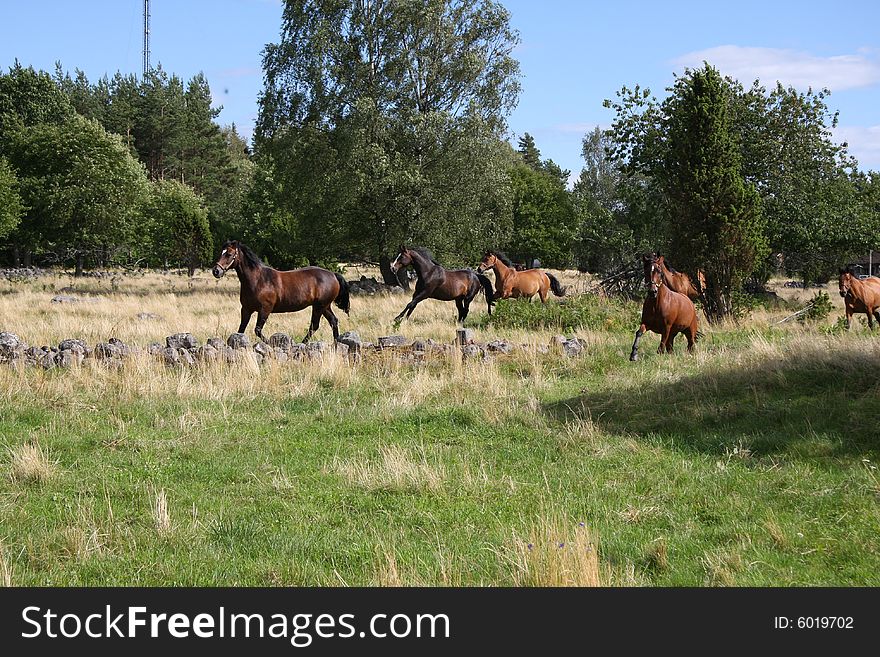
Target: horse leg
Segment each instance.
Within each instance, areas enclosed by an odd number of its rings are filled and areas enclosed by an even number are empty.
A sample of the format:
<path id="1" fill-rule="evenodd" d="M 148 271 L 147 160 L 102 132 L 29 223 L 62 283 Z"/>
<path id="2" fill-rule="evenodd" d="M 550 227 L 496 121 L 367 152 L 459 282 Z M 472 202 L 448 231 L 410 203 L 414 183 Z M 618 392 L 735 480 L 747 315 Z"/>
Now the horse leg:
<path id="1" fill-rule="evenodd" d="M 396 318 L 393 323 L 398 324 L 404 317 L 409 318 L 418 303 L 429 297 L 430 293 L 424 290 L 415 294 L 412 299 Z"/>
<path id="2" fill-rule="evenodd" d="M 874 326 L 873 323 L 873 315 L 874 309 L 870 307 L 865 308 L 867 309 L 868 325 L 870 330 L 873 331 Z"/>
<path id="3" fill-rule="evenodd" d="M 671 333 L 666 346 L 666 352 L 672 355 L 673 351 L 674 341 L 677 334 L 673 332 Z"/>
<path id="4" fill-rule="evenodd" d="M 667 347 L 669 340 L 671 331 L 671 327 L 666 326 L 663 330 L 663 334 L 661 336 L 661 341 L 658 348 L 657 353 L 659 354 L 663 354 Z"/>
<path id="5" fill-rule="evenodd" d="M 262 329 L 266 322 L 271 311 L 267 311 L 262 309 L 258 313 L 256 326 L 255 327 L 255 333 L 259 339 L 265 343 L 269 343 L 264 337 L 262 333 Z"/>
<path id="6" fill-rule="evenodd" d="M 471 300 L 470 298 L 465 298 L 462 302 L 462 308 L 460 312 L 460 322 L 464 322 L 469 313 L 469 307 Z"/>
<path id="7" fill-rule="evenodd" d="M 851 308 L 847 306 L 846 309 L 846 329 L 850 331 L 851 325 L 851 318 L 853 313 L 852 312 Z"/>
<path id="8" fill-rule="evenodd" d="M 241 309 L 241 322 L 237 333 L 244 333 L 252 315 L 254 311 L 246 310 L 243 306 Z"/>
<path id="9" fill-rule="evenodd" d="M 329 305 L 323 309 L 322 314 L 331 326 L 333 333 L 334 341 L 338 341 L 339 335 L 339 331 L 338 326 L 339 322 L 338 319 L 333 312 L 331 306 Z"/>
<path id="10" fill-rule="evenodd" d="M 696 340 L 697 329 L 695 325 L 690 327 L 686 333 L 686 336 L 688 344 L 687 349 L 689 354 L 693 354 Z"/>
<path id="11" fill-rule="evenodd" d="M 546 303 L 546 302 L 548 295 L 548 288 L 541 287 L 538 292 L 540 297 L 541 303 Z"/>
<path id="12" fill-rule="evenodd" d="M 312 336 L 318 329 L 322 310 L 320 306 L 314 305 L 312 308 L 312 315 L 309 329 L 306 335 L 302 341 L 303 344 L 307 343 Z"/>
<path id="13" fill-rule="evenodd" d="M 456 298 L 455 302 L 458 312 L 458 316 L 457 320 L 459 323 L 463 322 L 466 315 L 466 312 L 464 306 L 464 298 Z"/>
<path id="14" fill-rule="evenodd" d="M 630 357 L 630 361 L 637 361 L 638 357 L 637 351 L 639 342 L 641 338 L 647 329 L 645 324 L 641 324 L 635 335 L 634 343 L 633 343 Z"/>

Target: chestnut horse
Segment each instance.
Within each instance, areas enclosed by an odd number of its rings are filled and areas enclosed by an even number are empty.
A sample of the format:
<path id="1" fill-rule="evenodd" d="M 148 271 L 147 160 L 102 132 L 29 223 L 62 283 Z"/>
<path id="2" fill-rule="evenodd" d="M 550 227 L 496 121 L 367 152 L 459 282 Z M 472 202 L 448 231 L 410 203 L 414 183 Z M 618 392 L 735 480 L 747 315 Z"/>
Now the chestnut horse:
<path id="1" fill-rule="evenodd" d="M 672 353 L 674 340 L 678 333 L 684 333 L 688 341 L 688 351 L 692 353 L 698 334 L 698 327 L 695 306 L 689 297 L 673 290 L 664 281 L 661 269 L 655 258 L 647 255 L 642 257 L 645 273 L 645 282 L 649 287 L 649 292 L 643 304 L 641 324 L 636 333 L 630 357 L 630 361 L 636 361 L 638 357 L 637 351 L 639 342 L 643 334 L 649 330 L 661 335 L 661 341 L 657 353 Z"/>
<path id="2" fill-rule="evenodd" d="M 483 289 L 487 300 L 488 312 L 491 316 L 493 301 L 491 281 L 481 273 L 477 273 L 470 269 L 454 270 L 447 270 L 438 263 L 426 248 L 407 248 L 401 245 L 398 255 L 392 263 L 391 268 L 395 274 L 404 267 L 412 265 L 417 275 L 417 283 L 412 299 L 394 320 L 394 324 L 399 324 L 404 317 L 409 318 L 418 303 L 430 298 L 446 301 L 454 300 L 458 310 L 458 321 L 462 323 L 469 313 L 469 305 L 476 295 Z"/>
<path id="3" fill-rule="evenodd" d="M 539 295 L 542 303 L 545 303 L 550 290 L 557 296 L 561 297 L 565 294 L 565 290 L 553 275 L 539 269 L 529 269 L 522 271 L 518 271 L 513 263 L 502 251 L 486 251 L 477 269 L 481 273 L 491 268 L 494 272 L 496 279 L 495 299 L 518 298 L 522 297 L 531 300 L 535 294 Z"/>
<path id="4" fill-rule="evenodd" d="M 280 271 L 264 265 L 252 250 L 238 241 L 227 241 L 223 246 L 220 256 L 212 271 L 213 275 L 219 279 L 230 269 L 236 270 L 240 283 L 241 321 L 238 332 L 243 334 L 253 313 L 258 312 L 255 333 L 262 341 L 266 341 L 261 331 L 271 312 L 295 312 L 311 306 L 312 310 L 310 327 L 302 342 L 306 343 L 318 328 L 322 315 L 332 327 L 334 341 L 339 338 L 338 321 L 331 308 L 333 302 L 348 315 L 350 309 L 349 286 L 342 276 L 321 268 L 312 266 L 289 271 Z"/>
<path id="5" fill-rule="evenodd" d="M 702 297 L 701 290 L 696 287 L 688 275 L 677 271 L 668 266 L 665 261 L 665 257 L 659 254 L 655 256 L 650 256 L 655 258 L 661 270 L 664 282 L 668 287 L 674 291 L 684 294 L 694 301 L 698 300 Z M 702 270 L 697 270 L 697 277 L 702 290 L 706 289 L 705 277 Z"/>
<path id="6" fill-rule="evenodd" d="M 846 325 L 848 330 L 851 325 L 851 320 L 853 313 L 867 313 L 869 328 L 873 331 L 873 320 L 875 316 L 880 324 L 880 279 L 873 276 L 865 279 L 859 279 L 852 269 L 847 268 L 840 271 L 839 280 L 839 293 L 844 299 L 846 315 Z"/>

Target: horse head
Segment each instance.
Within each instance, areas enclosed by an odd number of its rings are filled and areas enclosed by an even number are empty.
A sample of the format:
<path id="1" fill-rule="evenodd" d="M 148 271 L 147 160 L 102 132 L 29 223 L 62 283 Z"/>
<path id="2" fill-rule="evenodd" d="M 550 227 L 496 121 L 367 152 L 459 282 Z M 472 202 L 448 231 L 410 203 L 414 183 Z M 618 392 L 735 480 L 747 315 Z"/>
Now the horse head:
<path id="1" fill-rule="evenodd" d="M 854 273 L 851 268 L 842 268 L 839 273 L 839 293 L 841 297 L 846 297 L 849 293 L 852 287 L 852 284 L 855 279 Z"/>
<path id="2" fill-rule="evenodd" d="M 653 254 L 645 254 L 642 259 L 644 270 L 644 281 L 649 290 L 649 295 L 655 297 L 659 290 L 660 285 L 662 285 L 662 276 L 661 267 L 658 262 L 658 258 Z"/>
<path id="3" fill-rule="evenodd" d="M 495 266 L 495 265 L 498 260 L 497 256 L 491 251 L 486 251 L 480 263 L 477 268 L 477 272 L 482 273 L 491 268 Z"/>
<path id="4" fill-rule="evenodd" d="M 240 262 L 241 254 L 240 243 L 234 240 L 228 241 L 224 244 L 219 257 L 212 270 L 214 277 L 219 279 L 231 268 L 235 267 Z"/>
<path id="5" fill-rule="evenodd" d="M 405 246 L 401 245 L 399 248 L 399 252 L 397 256 L 390 266 L 392 272 L 396 274 L 401 269 L 412 264 L 413 260 L 410 251 Z"/>

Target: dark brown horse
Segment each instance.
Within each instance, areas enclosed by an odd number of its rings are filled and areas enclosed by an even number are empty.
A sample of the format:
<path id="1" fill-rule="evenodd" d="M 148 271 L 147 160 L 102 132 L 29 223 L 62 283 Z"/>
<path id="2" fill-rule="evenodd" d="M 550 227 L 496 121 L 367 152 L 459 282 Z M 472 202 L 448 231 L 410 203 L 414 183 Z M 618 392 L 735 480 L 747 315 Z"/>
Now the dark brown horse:
<path id="1" fill-rule="evenodd" d="M 661 335 L 661 341 L 657 353 L 672 353 L 674 340 L 678 333 L 684 333 L 688 341 L 688 351 L 692 353 L 698 332 L 698 327 L 695 307 L 690 298 L 683 294 L 674 291 L 664 282 L 661 270 L 655 258 L 647 255 L 643 257 L 645 282 L 649 287 L 649 292 L 643 304 L 641 324 L 636 333 L 630 357 L 630 361 L 636 361 L 638 357 L 637 351 L 639 341 L 647 329 Z"/>
<path id="2" fill-rule="evenodd" d="M 652 254 L 648 257 L 654 257 L 661 270 L 664 282 L 671 290 L 684 294 L 694 301 L 701 299 L 702 295 L 700 289 L 696 286 L 688 275 L 682 272 L 677 271 L 666 264 L 665 257 L 659 254 L 655 256 Z M 706 289 L 705 278 L 702 270 L 697 270 L 697 277 L 702 290 Z"/>
<path id="3" fill-rule="evenodd" d="M 227 241 L 223 246 L 220 256 L 212 271 L 215 278 L 220 278 L 230 269 L 235 269 L 240 282 L 241 320 L 238 332 L 243 334 L 253 313 L 258 313 L 255 333 L 261 340 L 266 341 L 261 330 L 272 312 L 295 312 L 311 306 L 312 310 L 310 327 L 302 342 L 306 343 L 318 328 L 321 316 L 325 317 L 332 329 L 335 341 L 339 336 L 338 321 L 330 305 L 334 303 L 348 315 L 350 308 L 348 284 L 342 276 L 318 267 L 306 267 L 290 271 L 280 271 L 264 265 L 253 251 L 239 241 Z"/>
<path id="4" fill-rule="evenodd" d="M 839 278 L 839 294 L 844 298 L 847 330 L 851 325 L 851 318 L 854 313 L 867 313 L 869 328 L 873 331 L 873 320 L 875 316 L 880 324 L 880 279 L 873 277 L 859 279 L 852 269 L 847 268 L 840 271 Z"/>
<path id="5" fill-rule="evenodd" d="M 488 269 L 492 269 L 495 273 L 496 283 L 495 299 L 517 298 L 526 298 L 530 301 L 537 293 L 544 304 L 550 291 L 555 295 L 560 297 L 565 294 L 565 290 L 553 275 L 539 269 L 530 269 L 519 271 L 514 264 L 502 251 L 486 251 L 483 258 L 478 267 L 478 272 L 483 272 Z"/>
<path id="6" fill-rule="evenodd" d="M 487 308 L 490 315 L 493 303 L 493 292 L 491 282 L 485 275 L 477 273 L 470 269 L 448 270 L 435 261 L 430 252 L 422 248 L 408 248 L 401 246 L 398 255 L 390 266 L 394 273 L 407 266 L 412 265 L 417 275 L 417 283 L 412 299 L 395 319 L 393 323 L 398 324 L 404 317 L 409 318 L 417 304 L 426 299 L 432 298 L 444 301 L 454 300 L 458 310 L 458 321 L 462 323 L 468 314 L 470 303 L 480 291 L 484 291 L 487 301 Z"/>

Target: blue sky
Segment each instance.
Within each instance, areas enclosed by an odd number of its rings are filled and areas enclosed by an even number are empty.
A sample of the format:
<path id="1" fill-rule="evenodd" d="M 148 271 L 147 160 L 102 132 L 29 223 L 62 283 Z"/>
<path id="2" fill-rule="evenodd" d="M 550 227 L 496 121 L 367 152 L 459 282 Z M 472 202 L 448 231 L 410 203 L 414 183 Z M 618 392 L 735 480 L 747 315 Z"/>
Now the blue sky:
<path id="1" fill-rule="evenodd" d="M 675 73 L 706 60 L 747 84 L 757 77 L 770 86 L 777 79 L 802 89 L 827 86 L 833 91 L 828 104 L 841 115 L 835 137 L 848 142 L 862 169 L 880 170 L 880 4 L 874 0 L 829 2 L 744 1 L 719 3 L 675 1 L 503 0 L 523 41 L 514 52 L 521 64 L 523 93 L 509 123 L 513 139 L 527 131 L 534 136 L 543 155 L 576 173 L 581 169 L 580 146 L 583 135 L 597 125 L 608 127 L 614 115 L 601 104 L 623 85 L 642 84 L 661 96 Z M 257 110 L 256 100 L 262 84 L 260 52 L 266 43 L 278 40 L 282 4 L 277 0 L 152 0 L 151 61 L 187 79 L 202 70 L 208 77 L 216 103 L 224 107 L 219 119 L 223 123 L 234 123 L 249 136 Z M 52 71 L 57 59 L 69 70 L 79 67 L 93 80 L 116 71 L 141 72 L 142 0 L 0 0 L 0 65 L 6 70 L 16 58 L 23 64 Z"/>

